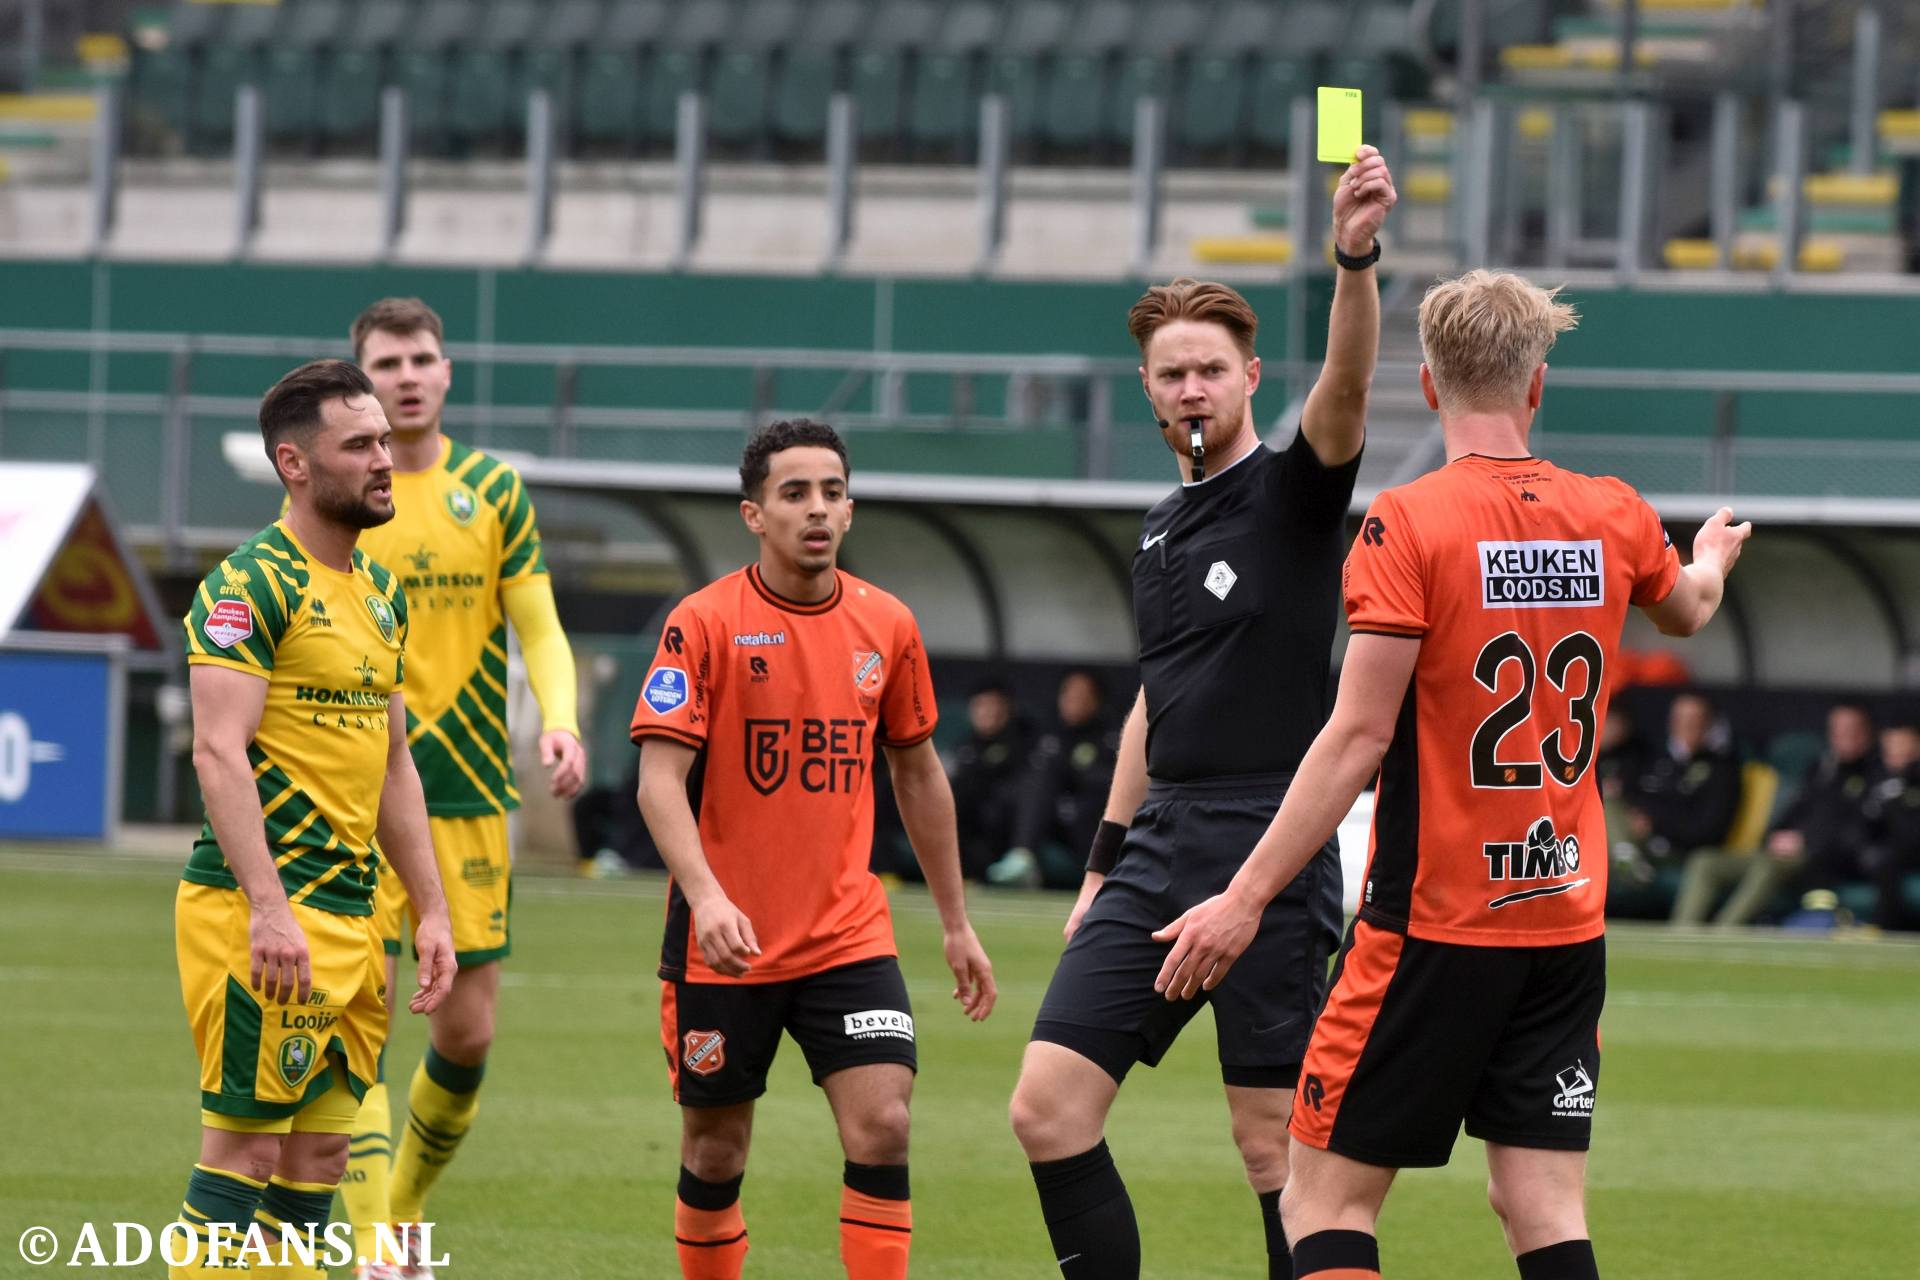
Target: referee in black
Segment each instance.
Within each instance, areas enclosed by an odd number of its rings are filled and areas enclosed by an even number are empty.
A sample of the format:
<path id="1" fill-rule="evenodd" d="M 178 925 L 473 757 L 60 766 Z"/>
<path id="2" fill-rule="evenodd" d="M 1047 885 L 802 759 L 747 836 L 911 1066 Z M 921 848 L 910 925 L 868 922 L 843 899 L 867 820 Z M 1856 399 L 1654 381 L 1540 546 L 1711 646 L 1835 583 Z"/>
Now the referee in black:
<path id="1" fill-rule="evenodd" d="M 1103 1137 L 1106 1116 L 1132 1064 L 1155 1065 L 1202 1002 L 1211 1000 L 1234 1137 L 1262 1211 L 1271 1278 L 1293 1276 L 1277 1205 L 1287 1174 L 1287 1117 L 1330 957 L 1340 938 L 1342 885 L 1337 847 L 1331 842 L 1267 909 L 1256 941 L 1217 987 L 1188 1002 L 1158 995 L 1153 982 L 1170 947 L 1154 931 L 1226 886 L 1278 810 L 1288 780 L 1325 720 L 1348 510 L 1356 477 L 1379 334 L 1376 235 L 1396 197 L 1387 165 L 1373 147 L 1363 147 L 1336 190 L 1333 217 L 1338 270 L 1325 363 L 1290 446 L 1277 452 L 1260 444 L 1249 403 L 1260 382 L 1255 312 L 1228 286 L 1183 280 L 1149 289 L 1129 313 L 1129 329 L 1142 351 L 1141 379 L 1165 440 L 1178 456 L 1182 486 L 1148 513 L 1131 571 L 1143 686 L 1124 727 L 1116 775 L 1080 897 L 1065 928 L 1069 941 L 1037 1017 L 1011 1104 L 1011 1124 L 1029 1160 L 1060 1271 L 1069 1280 L 1126 1280 L 1140 1273 L 1140 1244 L 1132 1203 Z"/>

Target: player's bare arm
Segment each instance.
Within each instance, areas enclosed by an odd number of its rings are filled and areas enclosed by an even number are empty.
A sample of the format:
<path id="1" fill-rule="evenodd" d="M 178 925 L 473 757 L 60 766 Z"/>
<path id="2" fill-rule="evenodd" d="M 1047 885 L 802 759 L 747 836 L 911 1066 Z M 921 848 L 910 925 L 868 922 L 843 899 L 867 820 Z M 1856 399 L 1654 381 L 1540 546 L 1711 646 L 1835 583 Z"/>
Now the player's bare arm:
<path id="1" fill-rule="evenodd" d="M 720 974 L 741 977 L 751 971 L 751 959 L 762 953 L 750 921 L 729 899 L 711 870 L 701 845 L 697 821 L 687 797 L 686 782 L 697 754 L 693 747 L 653 736 L 642 744 L 637 803 L 667 866 L 692 910 L 696 936 L 706 964 Z"/>
<path id="2" fill-rule="evenodd" d="M 1103 816 L 1104 821 L 1123 827 L 1129 826 L 1145 798 L 1149 782 L 1146 761 L 1146 729 L 1147 711 L 1143 686 L 1123 723 L 1114 774 Z M 1070 941 L 1105 880 L 1105 872 L 1088 870 L 1063 929 L 1063 936 Z"/>
<path id="3" fill-rule="evenodd" d="M 276 1004 L 305 1003 L 311 991 L 311 970 L 307 940 L 294 917 L 266 841 L 264 821 L 248 748 L 259 728 L 270 683 L 266 679 L 234 669 L 205 664 L 190 667 L 190 693 L 194 726 L 193 763 L 216 841 L 250 907 L 250 987 Z"/>
<path id="4" fill-rule="evenodd" d="M 1380 327 L 1379 295 L 1376 269 L 1370 266 L 1361 270 L 1338 270 L 1330 318 L 1327 351 L 1321 374 L 1310 392 L 1302 413 L 1301 428 L 1319 460 L 1330 467 L 1349 462 L 1363 447 L 1368 394 L 1377 359 Z M 1333 219 L 1335 243 L 1344 255 L 1366 257 L 1398 196 L 1385 160 L 1373 146 L 1363 146 L 1335 189 Z"/>
<path id="5" fill-rule="evenodd" d="M 518 638 L 531 687 L 540 708 L 544 729 L 538 741 L 539 758 L 548 772 L 550 793 L 556 798 L 571 799 L 579 793 L 586 781 L 587 757 L 577 728 L 574 658 L 559 619 L 549 576 L 541 573 L 505 586 L 500 594 L 503 609 Z"/>
<path id="6" fill-rule="evenodd" d="M 966 910 L 953 799 L 944 768 L 930 738 L 912 747 L 884 747 L 898 809 L 942 922 L 945 958 L 957 981 L 953 995 L 970 1019 L 980 1022 L 990 1014 L 997 997 L 991 964 L 971 925 Z"/>
<path id="7" fill-rule="evenodd" d="M 1195 906 L 1153 936 L 1175 942 L 1154 984 L 1169 999 L 1185 999 L 1216 986 L 1255 936 L 1263 910 L 1335 832 L 1370 779 L 1376 775 L 1390 742 L 1422 644 L 1418 638 L 1356 633 L 1347 647 L 1336 704 L 1331 718 L 1307 752 L 1278 812 L 1226 891 Z"/>
<path id="8" fill-rule="evenodd" d="M 1704 523 L 1694 539 L 1693 562 L 1682 569 L 1670 594 L 1661 601 L 1642 610 L 1663 634 L 1681 637 L 1695 635 L 1715 615 L 1724 597 L 1725 582 L 1752 532 L 1751 521 L 1733 524 L 1731 508 L 1722 507 Z"/>
<path id="9" fill-rule="evenodd" d="M 402 695 L 397 690 L 389 696 L 388 713 L 389 746 L 376 828 L 382 852 L 400 879 L 419 922 L 414 940 L 419 964 L 417 988 L 407 1006 L 415 1014 L 430 1014 L 444 1002 L 455 978 L 456 966 L 448 910 L 431 844 L 423 788 L 406 739 L 406 713 Z"/>

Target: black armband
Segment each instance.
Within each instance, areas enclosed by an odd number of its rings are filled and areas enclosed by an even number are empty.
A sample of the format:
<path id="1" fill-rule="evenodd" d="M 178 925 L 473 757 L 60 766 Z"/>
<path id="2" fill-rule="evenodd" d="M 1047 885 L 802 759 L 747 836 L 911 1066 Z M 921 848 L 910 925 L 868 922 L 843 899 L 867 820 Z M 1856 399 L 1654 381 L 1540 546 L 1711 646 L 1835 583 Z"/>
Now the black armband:
<path id="1" fill-rule="evenodd" d="M 1369 253 L 1358 256 L 1346 255 L 1336 242 L 1333 248 L 1334 259 L 1340 268 L 1354 271 L 1363 270 L 1374 265 L 1381 257 L 1381 246 L 1377 236 Z"/>
<path id="2" fill-rule="evenodd" d="M 1104 875 L 1108 874 L 1115 864 L 1128 830 L 1127 825 L 1103 819 L 1094 837 L 1086 864 L 1086 871 Z"/>

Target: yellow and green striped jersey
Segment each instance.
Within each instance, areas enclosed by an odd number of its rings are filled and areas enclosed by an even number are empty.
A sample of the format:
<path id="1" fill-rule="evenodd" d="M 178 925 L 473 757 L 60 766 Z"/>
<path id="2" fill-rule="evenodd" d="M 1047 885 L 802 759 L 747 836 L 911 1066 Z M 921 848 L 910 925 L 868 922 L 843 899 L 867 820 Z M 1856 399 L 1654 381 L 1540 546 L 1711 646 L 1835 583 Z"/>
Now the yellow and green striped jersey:
<path id="1" fill-rule="evenodd" d="M 184 626 L 189 665 L 218 665 L 267 679 L 266 707 L 248 753 L 255 774 L 268 846 L 290 900 L 346 915 L 369 915 L 380 857 L 375 836 L 388 752 L 389 695 L 403 682 L 409 606 L 396 578 L 359 548 L 354 551 L 352 572 L 343 573 L 311 558 L 282 520 L 235 549 L 198 587 Z M 182 873 L 188 882 L 230 888 L 238 884 L 208 822 Z"/>
<path id="2" fill-rule="evenodd" d="M 393 472 L 394 520 L 362 533 L 360 546 L 397 573 L 413 609 L 415 628 L 409 646 L 408 735 L 430 814 L 444 818 L 508 812 L 521 803 L 510 762 L 506 712 L 507 636 L 502 587 L 546 571 L 532 504 L 517 470 L 486 453 L 443 438 L 439 463 L 420 472 Z"/>

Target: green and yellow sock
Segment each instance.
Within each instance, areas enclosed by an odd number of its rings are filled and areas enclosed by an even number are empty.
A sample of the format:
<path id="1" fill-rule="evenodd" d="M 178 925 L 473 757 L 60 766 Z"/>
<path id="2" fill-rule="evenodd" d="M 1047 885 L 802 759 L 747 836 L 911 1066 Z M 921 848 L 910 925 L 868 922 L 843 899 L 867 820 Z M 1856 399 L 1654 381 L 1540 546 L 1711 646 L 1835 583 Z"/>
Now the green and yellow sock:
<path id="1" fill-rule="evenodd" d="M 399 1137 L 389 1191 L 389 1214 L 395 1223 L 425 1221 L 424 1201 L 445 1166 L 451 1162 L 478 1109 L 478 1090 L 484 1075 L 484 1063 L 466 1067 L 449 1061 L 429 1045 L 424 1059 L 413 1075 L 409 1092 L 409 1117 Z"/>
<path id="2" fill-rule="evenodd" d="M 292 1182 L 275 1175 L 269 1180 L 253 1215 L 275 1260 L 266 1266 L 254 1265 L 250 1273 L 252 1280 L 325 1280 L 327 1273 L 323 1263 L 327 1247 L 324 1236 L 336 1187 L 331 1184 Z M 314 1256 L 311 1264 L 305 1262 L 294 1244 L 286 1244 L 286 1264 L 280 1264 L 283 1234 L 308 1243 Z"/>
<path id="3" fill-rule="evenodd" d="M 223 1278 L 234 1274 L 230 1269 L 205 1267 L 210 1247 L 217 1243 L 222 1260 L 231 1259 L 239 1248 L 246 1225 L 252 1221 L 267 1184 L 233 1172 L 195 1164 L 178 1219 L 196 1243 L 187 1265 L 168 1267 L 169 1280 L 199 1280 L 203 1277 Z M 231 1226 L 214 1234 L 215 1223 Z"/>
<path id="4" fill-rule="evenodd" d="M 389 1189 L 393 1165 L 392 1130 L 388 1087 L 382 1078 L 366 1090 L 355 1123 L 347 1168 L 339 1189 L 345 1217 L 352 1226 L 354 1245 L 357 1257 L 374 1258 L 378 1225 L 389 1222 Z"/>

